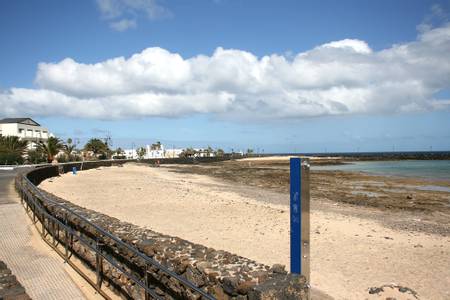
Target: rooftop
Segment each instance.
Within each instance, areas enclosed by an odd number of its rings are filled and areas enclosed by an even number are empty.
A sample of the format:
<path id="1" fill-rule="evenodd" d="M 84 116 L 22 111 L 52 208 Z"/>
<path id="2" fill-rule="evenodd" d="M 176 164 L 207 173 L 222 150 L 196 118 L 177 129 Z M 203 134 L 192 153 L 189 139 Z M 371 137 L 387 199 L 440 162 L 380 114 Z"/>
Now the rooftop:
<path id="1" fill-rule="evenodd" d="M 39 126 L 41 125 L 30 118 L 5 118 L 0 120 L 0 124 L 18 123 L 23 124 L 34 126 Z"/>

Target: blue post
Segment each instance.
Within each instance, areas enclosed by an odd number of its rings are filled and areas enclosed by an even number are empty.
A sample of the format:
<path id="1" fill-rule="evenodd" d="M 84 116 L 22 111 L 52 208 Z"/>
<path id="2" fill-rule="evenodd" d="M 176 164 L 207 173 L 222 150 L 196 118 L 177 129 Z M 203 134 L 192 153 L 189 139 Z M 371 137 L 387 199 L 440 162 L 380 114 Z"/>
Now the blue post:
<path id="1" fill-rule="evenodd" d="M 302 254 L 301 243 L 302 239 L 301 234 L 302 233 L 301 226 L 302 226 L 301 213 L 301 162 L 300 158 L 291 158 L 290 161 L 290 230 L 290 249 L 291 263 L 290 267 L 291 273 L 298 274 L 302 274 L 302 267 L 301 260 Z"/>
<path id="2" fill-rule="evenodd" d="M 74 165 L 74 167 L 72 167 L 72 171 L 73 175 L 76 175 L 77 173 L 77 169 Z"/>

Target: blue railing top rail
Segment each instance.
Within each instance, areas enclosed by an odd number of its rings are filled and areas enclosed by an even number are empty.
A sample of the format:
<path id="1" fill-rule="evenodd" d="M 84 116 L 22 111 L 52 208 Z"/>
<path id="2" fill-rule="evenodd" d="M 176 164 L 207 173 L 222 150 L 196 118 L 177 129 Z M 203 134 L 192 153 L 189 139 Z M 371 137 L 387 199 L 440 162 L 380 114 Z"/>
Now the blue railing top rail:
<path id="1" fill-rule="evenodd" d="M 155 260 L 149 257 L 134 247 L 127 243 L 123 241 L 118 237 L 90 221 L 84 216 L 69 208 L 63 204 L 52 199 L 43 194 L 41 190 L 31 182 L 28 176 L 33 170 L 22 175 L 27 185 L 37 194 L 43 199 L 48 202 L 65 210 L 69 213 L 78 218 L 93 228 L 103 236 L 108 238 L 124 248 L 128 250 L 140 258 L 146 263 L 155 267 L 171 277 L 175 278 L 177 280 L 182 284 L 192 290 L 196 292 L 202 296 L 206 299 L 211 300 L 215 300 L 215 298 L 207 293 L 203 290 L 182 276 L 177 274 Z M 52 165 L 47 167 L 53 167 Z"/>

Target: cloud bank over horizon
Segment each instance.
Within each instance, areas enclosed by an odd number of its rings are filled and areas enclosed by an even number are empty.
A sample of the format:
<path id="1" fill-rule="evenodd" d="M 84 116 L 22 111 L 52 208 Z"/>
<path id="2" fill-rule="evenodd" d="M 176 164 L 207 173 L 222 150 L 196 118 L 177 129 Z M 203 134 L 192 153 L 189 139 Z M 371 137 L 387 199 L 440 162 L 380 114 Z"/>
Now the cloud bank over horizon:
<path id="1" fill-rule="evenodd" d="M 195 114 L 210 114 L 222 118 L 267 120 L 272 119 L 300 118 L 333 115 L 366 114 L 385 114 L 446 109 L 450 108 L 450 99 L 436 99 L 436 93 L 450 90 L 450 22 L 440 27 L 422 29 L 415 41 L 395 45 L 375 52 L 364 40 L 349 39 L 330 42 L 289 57 L 277 54 L 260 57 L 244 50 L 217 48 L 211 56 L 202 55 L 186 58 L 158 47 L 148 48 L 128 58 L 118 57 L 92 64 L 84 64 L 68 58 L 56 63 L 39 63 L 35 81 L 38 88 L 30 89 L 16 87 L 0 92 L 1 115 L 6 116 L 30 115 L 35 116 L 62 116 L 91 118 L 108 120 L 153 117 L 179 117 Z"/>

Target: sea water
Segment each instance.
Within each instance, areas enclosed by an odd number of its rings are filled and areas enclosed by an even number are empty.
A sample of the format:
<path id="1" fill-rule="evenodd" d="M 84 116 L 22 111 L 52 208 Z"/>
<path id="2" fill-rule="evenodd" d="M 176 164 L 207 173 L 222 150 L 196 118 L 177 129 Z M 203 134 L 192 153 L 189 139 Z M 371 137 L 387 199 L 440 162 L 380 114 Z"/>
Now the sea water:
<path id="1" fill-rule="evenodd" d="M 434 180 L 446 180 L 450 181 L 450 160 L 399 160 L 395 161 L 357 161 L 346 164 L 340 165 L 312 166 L 312 170 L 338 170 L 347 171 L 364 172 L 379 175 L 411 177 L 416 177 Z"/>

